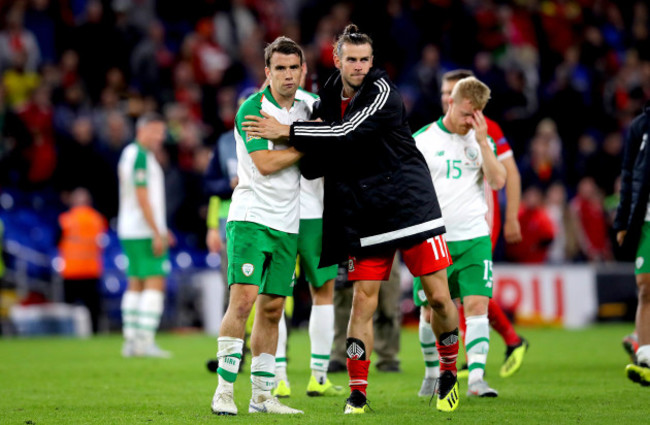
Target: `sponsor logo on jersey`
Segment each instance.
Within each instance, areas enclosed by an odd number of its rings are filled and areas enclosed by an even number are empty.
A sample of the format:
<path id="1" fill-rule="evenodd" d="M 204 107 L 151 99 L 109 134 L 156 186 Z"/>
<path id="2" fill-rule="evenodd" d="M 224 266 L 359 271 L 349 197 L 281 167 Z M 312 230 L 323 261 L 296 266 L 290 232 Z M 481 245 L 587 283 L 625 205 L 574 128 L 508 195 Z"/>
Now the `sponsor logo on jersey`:
<path id="1" fill-rule="evenodd" d="M 146 181 L 146 170 L 142 169 L 136 169 L 134 177 L 136 182 L 141 183 L 145 181 Z"/>
<path id="2" fill-rule="evenodd" d="M 254 270 L 254 265 L 250 263 L 246 263 L 242 265 L 242 270 L 243 274 L 247 277 L 249 277 L 253 274 Z"/>
<path id="3" fill-rule="evenodd" d="M 251 142 L 249 141 L 259 139 L 259 137 L 257 137 L 250 135 L 247 131 L 246 136 L 246 142 Z"/>
<path id="4" fill-rule="evenodd" d="M 465 148 L 465 154 L 470 161 L 475 161 L 478 157 L 478 149 L 475 147 L 471 146 Z"/>

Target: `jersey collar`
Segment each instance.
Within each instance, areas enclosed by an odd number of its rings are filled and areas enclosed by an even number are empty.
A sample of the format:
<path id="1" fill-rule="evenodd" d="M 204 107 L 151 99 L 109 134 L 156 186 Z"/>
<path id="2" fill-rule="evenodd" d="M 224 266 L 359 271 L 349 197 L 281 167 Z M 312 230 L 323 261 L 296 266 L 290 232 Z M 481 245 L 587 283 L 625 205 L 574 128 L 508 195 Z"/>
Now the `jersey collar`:
<path id="1" fill-rule="evenodd" d="M 271 91 L 270 86 L 271 85 L 267 85 L 263 91 L 262 93 L 264 97 L 268 99 L 273 105 L 279 109 L 283 109 L 277 102 L 274 98 Z M 291 107 L 295 106 L 296 102 L 298 102 L 301 100 L 297 98 L 298 91 L 296 91 L 296 96 L 294 96 L 294 101 Z"/>
<path id="2" fill-rule="evenodd" d="M 447 129 L 443 123 L 443 116 L 442 115 L 436 123 L 441 130 L 449 134 L 452 134 L 452 132 Z"/>

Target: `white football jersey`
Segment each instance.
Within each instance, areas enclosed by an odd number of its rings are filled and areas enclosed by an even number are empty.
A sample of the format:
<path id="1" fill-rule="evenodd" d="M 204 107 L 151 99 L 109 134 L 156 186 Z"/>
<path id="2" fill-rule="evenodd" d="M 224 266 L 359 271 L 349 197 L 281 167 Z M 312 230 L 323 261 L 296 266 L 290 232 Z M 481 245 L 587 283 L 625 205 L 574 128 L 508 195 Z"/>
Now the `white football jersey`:
<path id="1" fill-rule="evenodd" d="M 245 221 L 258 223 L 273 229 L 289 233 L 298 233 L 300 214 L 300 172 L 296 164 L 266 176 L 261 175 L 249 153 L 261 150 L 275 150 L 286 149 L 287 145 L 273 143 L 265 139 L 247 137 L 241 126 L 246 115 L 254 115 L 261 116 L 261 110 L 277 119 L 280 123 L 289 125 L 298 120 L 309 120 L 317 96 L 302 90 L 297 91 L 294 103 L 290 110 L 280 107 L 273 98 L 269 86 L 266 89 L 251 96 L 241 105 L 236 118 L 235 136 L 238 162 L 237 171 L 239 182 L 234 191 L 227 221 Z"/>
<path id="2" fill-rule="evenodd" d="M 137 200 L 136 193 L 136 186 L 146 186 L 149 200 L 156 225 L 161 235 L 167 235 L 164 175 L 163 171 L 152 152 L 147 150 L 135 141 L 125 147 L 120 157 L 118 164 L 119 190 L 119 205 L 117 233 L 120 239 L 140 239 L 153 237 L 153 231 L 146 221 Z"/>
<path id="3" fill-rule="evenodd" d="M 438 121 L 423 128 L 414 134 L 416 145 L 422 153 L 430 170 L 432 178 L 445 223 L 447 241 L 454 241 L 466 240 L 489 235 L 489 228 L 486 218 L 487 206 L 483 184 L 484 176 L 482 168 L 483 160 L 480 148 L 473 129 L 465 135 L 454 134 L 445 128 L 440 117 Z M 496 146 L 488 135 L 488 140 L 496 153 Z"/>

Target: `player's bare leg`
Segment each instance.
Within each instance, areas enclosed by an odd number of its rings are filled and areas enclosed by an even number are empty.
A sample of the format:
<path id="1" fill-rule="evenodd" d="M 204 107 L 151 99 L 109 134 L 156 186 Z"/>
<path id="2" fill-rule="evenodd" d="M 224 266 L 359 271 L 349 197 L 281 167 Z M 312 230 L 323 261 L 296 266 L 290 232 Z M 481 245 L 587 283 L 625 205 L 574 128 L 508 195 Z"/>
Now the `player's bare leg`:
<path id="1" fill-rule="evenodd" d="M 439 356 L 440 368 L 440 375 L 438 387 L 438 397 L 436 405 L 439 411 L 454 411 L 458 405 L 458 391 L 456 363 L 459 343 L 458 326 L 458 313 L 456 307 L 451 298 L 448 285 L 446 268 L 427 275 L 419 276 L 428 302 L 432 310 L 431 319 L 432 328 L 437 340 L 436 344 Z"/>
<path id="2" fill-rule="evenodd" d="M 378 302 L 378 296 L 380 288 L 380 281 L 355 281 L 354 286 L 354 291 L 346 344 L 348 357 L 347 364 L 351 394 L 346 405 L 345 413 L 363 413 L 368 410 L 366 396 L 368 371 L 370 363 L 369 359 L 374 342 L 373 327 L 373 318 Z"/>

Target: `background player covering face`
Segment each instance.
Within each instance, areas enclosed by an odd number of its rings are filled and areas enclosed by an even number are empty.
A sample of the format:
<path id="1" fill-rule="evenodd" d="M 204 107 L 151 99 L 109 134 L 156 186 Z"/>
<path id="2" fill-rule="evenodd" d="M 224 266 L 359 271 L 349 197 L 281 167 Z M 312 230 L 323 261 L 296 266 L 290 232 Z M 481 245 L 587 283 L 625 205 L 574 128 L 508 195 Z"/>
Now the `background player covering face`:
<path id="1" fill-rule="evenodd" d="M 415 134 L 417 145 L 427 160 L 433 181 L 440 196 L 442 209 L 446 224 L 449 247 L 454 263 L 447 271 L 452 297 L 462 297 L 467 313 L 467 331 L 466 335 L 467 351 L 470 372 L 468 395 L 489 396 L 493 397 L 497 395 L 496 391 L 488 387 L 482 377 L 489 348 L 489 329 L 487 315 L 487 304 L 492 294 L 491 245 L 488 225 L 485 219 L 487 208 L 483 187 L 484 177 L 493 189 L 500 189 L 505 183 L 506 172 L 495 156 L 495 146 L 487 134 L 487 124 L 481 112 L 489 97 L 489 88 L 475 78 L 471 77 L 458 81 L 449 100 L 449 110 L 437 122 L 427 126 Z"/>
<path id="2" fill-rule="evenodd" d="M 496 144 L 498 161 L 506 167 L 506 200 L 505 227 L 504 236 L 507 243 L 516 243 L 521 241 L 521 232 L 518 220 L 518 215 L 521 191 L 520 176 L 509 145 L 497 123 L 485 117 L 488 128 L 488 134 Z M 491 325 L 501 336 L 507 346 L 505 360 L 500 370 L 500 376 L 508 377 L 516 373 L 521 366 L 529 343 L 517 334 L 509 320 L 498 304 L 491 298 L 488 305 L 488 319 Z M 437 354 L 431 342 L 436 340 L 430 330 L 430 310 L 425 300 L 418 297 L 417 288 L 414 292 L 414 298 L 416 305 L 421 306 L 420 327 L 420 341 L 425 362 L 425 376 L 419 396 L 429 396 L 433 393 L 435 380 L 438 375 L 437 361 Z M 501 217 L 499 209 L 498 193 L 486 185 L 486 200 L 488 204 L 488 212 L 487 217 L 493 250 L 498 239 L 501 226 Z M 461 69 L 444 73 L 442 78 L 441 95 L 441 102 L 444 114 L 448 111 L 451 94 L 457 82 L 465 78 L 473 76 L 472 71 Z M 464 339 L 466 323 L 463 306 L 459 303 L 459 320 L 461 335 Z M 459 372 L 459 376 L 468 374 L 468 370 L 464 369 Z"/>

